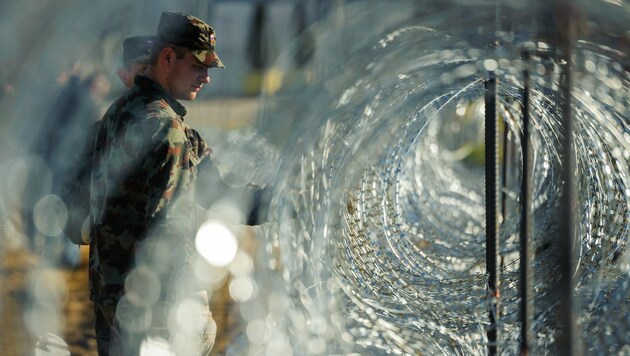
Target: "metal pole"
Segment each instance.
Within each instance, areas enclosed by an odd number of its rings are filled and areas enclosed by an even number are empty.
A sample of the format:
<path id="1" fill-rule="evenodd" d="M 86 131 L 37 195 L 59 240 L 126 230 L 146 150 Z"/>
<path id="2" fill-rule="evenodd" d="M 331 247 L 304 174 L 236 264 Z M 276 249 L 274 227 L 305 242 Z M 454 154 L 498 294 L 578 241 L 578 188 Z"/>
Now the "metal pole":
<path id="1" fill-rule="evenodd" d="M 581 347 L 579 341 L 575 319 L 575 308 L 573 295 L 575 288 L 575 282 L 573 278 L 575 267 L 574 241 L 575 237 L 574 196 L 574 172 L 575 168 L 574 155 L 572 144 L 573 138 L 573 122 L 571 106 L 572 80 L 572 51 L 575 38 L 575 24 L 572 18 L 572 14 L 576 9 L 570 0 L 558 0 L 557 6 L 556 20 L 559 26 L 558 48 L 562 57 L 566 62 L 563 68 L 560 82 L 562 97 L 562 117 L 560 137 L 559 141 L 563 161 L 561 175 L 564 184 L 560 202 L 560 209 L 558 239 L 560 251 L 560 266 L 561 276 L 558 290 L 559 294 L 559 302 L 558 319 L 560 330 L 557 346 L 560 355 L 581 355 Z"/>
<path id="2" fill-rule="evenodd" d="M 501 211 L 501 223 L 505 222 L 506 213 L 506 209 L 507 195 L 506 191 L 509 178 L 510 165 L 510 161 L 512 157 L 512 143 L 510 137 L 509 129 L 506 124 L 503 139 L 503 151 L 501 179 L 501 205 L 500 203 Z"/>
<path id="3" fill-rule="evenodd" d="M 498 188 L 499 169 L 498 150 L 498 124 L 496 106 L 496 94 L 497 90 L 495 74 L 491 72 L 485 83 L 485 185 L 486 211 L 486 265 L 488 276 L 489 326 L 487 333 L 489 355 L 496 355 L 498 350 L 498 334 L 497 321 L 499 314 L 498 264 L 498 244 L 499 228 L 498 209 L 497 205 L 499 193 Z"/>
<path id="4" fill-rule="evenodd" d="M 532 324 L 533 316 L 531 285 L 531 275 L 532 277 L 530 252 L 531 244 L 531 193 L 530 174 L 531 170 L 530 149 L 529 115 L 530 99 L 530 74 L 527 66 L 529 61 L 529 53 L 525 50 L 524 57 L 526 67 L 524 71 L 523 105 L 522 130 L 521 142 L 522 146 L 522 182 L 520 196 L 521 211 L 520 234 L 520 283 L 521 305 L 520 313 L 521 325 L 521 333 L 520 352 L 521 356 L 527 356 L 530 351 L 530 329 Z"/>
<path id="5" fill-rule="evenodd" d="M 504 123 L 503 128 L 502 147 L 499 145 L 499 152 L 502 152 L 502 165 L 500 173 L 501 177 L 501 185 L 500 192 L 501 196 L 500 207 L 500 227 L 502 227 L 506 219 L 507 188 L 508 182 L 510 178 L 511 166 L 513 158 L 513 144 L 514 142 L 511 138 L 511 133 L 506 119 Z M 505 270 L 504 257 L 499 255 L 499 277 L 503 274 Z"/>

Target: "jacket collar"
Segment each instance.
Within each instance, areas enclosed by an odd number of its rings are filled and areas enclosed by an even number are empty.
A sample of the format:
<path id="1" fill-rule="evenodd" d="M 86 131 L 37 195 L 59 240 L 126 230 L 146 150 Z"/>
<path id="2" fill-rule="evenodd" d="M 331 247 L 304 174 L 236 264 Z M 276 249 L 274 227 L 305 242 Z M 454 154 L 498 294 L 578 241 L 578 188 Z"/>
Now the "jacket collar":
<path id="1" fill-rule="evenodd" d="M 166 101 L 171 108 L 176 112 L 176 114 L 183 118 L 187 112 L 186 108 L 175 99 L 161 86 L 156 82 L 149 78 L 141 75 L 136 75 L 134 79 L 134 84 L 144 90 L 152 91 Z"/>

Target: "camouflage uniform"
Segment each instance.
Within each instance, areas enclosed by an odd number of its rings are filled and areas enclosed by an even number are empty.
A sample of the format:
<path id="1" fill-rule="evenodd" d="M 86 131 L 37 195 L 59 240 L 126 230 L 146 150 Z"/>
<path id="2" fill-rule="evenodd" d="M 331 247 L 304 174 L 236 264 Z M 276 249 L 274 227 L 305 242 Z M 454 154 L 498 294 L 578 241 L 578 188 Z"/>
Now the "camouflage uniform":
<path id="1" fill-rule="evenodd" d="M 193 213 L 195 209 L 194 188 L 198 163 L 210 153 L 210 149 L 199 133 L 185 124 L 183 118 L 187 110 L 162 89 L 158 84 L 143 76 L 137 76 L 134 87 L 124 96 L 115 102 L 106 113 L 98 131 L 95 146 L 90 208 L 93 228 L 90 245 L 90 290 L 93 301 L 104 302 L 119 300 L 122 296 L 125 277 L 133 266 L 134 256 L 141 242 L 151 233 L 153 238 L 178 239 L 174 247 L 184 246 L 190 253 L 196 226 Z"/>
<path id="2" fill-rule="evenodd" d="M 96 138 L 92 174 L 90 209 L 92 222 L 89 263 L 91 299 L 98 304 L 116 306 L 125 293 L 124 286 L 126 277 L 139 262 L 151 270 L 158 272 L 162 287 L 160 300 L 175 299 L 167 294 L 168 286 L 176 273 L 174 269 L 166 269 L 158 267 L 184 261 L 183 266 L 189 266 L 194 252 L 193 239 L 195 235 L 195 183 L 198 163 L 210 154 L 210 149 L 197 132 L 186 125 L 183 120 L 186 110 L 156 83 L 144 76 L 136 76 L 134 87 L 110 107 L 99 126 Z M 152 258 L 150 249 L 155 247 L 157 242 L 168 252 L 169 261 Z M 141 250 L 149 257 L 142 261 L 136 261 L 136 256 Z M 152 243 L 148 248 L 143 245 L 146 240 Z"/>
<path id="3" fill-rule="evenodd" d="M 185 108 L 155 81 L 143 76 L 136 76 L 133 87 L 110 107 L 99 124 L 94 145 L 90 195 L 90 247 L 89 264 L 90 290 L 96 316 L 96 331 L 99 354 L 134 354 L 138 352 L 140 342 L 149 336 L 169 337 L 167 315 L 176 302 L 197 294 L 202 288 L 198 287 L 191 269 L 195 257 L 194 240 L 197 224 L 195 220 L 197 172 L 204 166 L 211 166 L 209 156 L 211 151 L 201 136 L 184 122 Z M 195 17 L 181 13 L 163 12 L 156 36 L 156 41 L 187 48 L 198 60 L 211 67 L 224 67 L 214 50 L 215 42 L 214 29 Z M 207 307 L 199 312 L 200 329 L 193 335 L 199 342 L 199 353 L 209 354 L 214 339 L 211 315 Z M 137 281 L 135 288 L 129 279 Z M 200 204 L 207 207 L 207 201 Z"/>

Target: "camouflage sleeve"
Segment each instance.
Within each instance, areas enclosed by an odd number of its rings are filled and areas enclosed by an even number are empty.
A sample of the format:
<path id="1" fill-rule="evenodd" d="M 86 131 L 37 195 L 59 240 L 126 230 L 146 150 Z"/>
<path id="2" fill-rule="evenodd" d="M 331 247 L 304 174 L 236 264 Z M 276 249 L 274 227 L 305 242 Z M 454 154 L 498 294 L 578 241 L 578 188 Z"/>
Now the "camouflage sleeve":
<path id="1" fill-rule="evenodd" d="M 196 154 L 194 155 L 199 160 L 195 164 L 196 166 L 200 162 L 209 157 L 212 153 L 211 149 L 203 137 L 199 133 L 199 132 L 193 129 L 189 129 L 189 139 L 192 144 L 193 148 Z"/>
<path id="2" fill-rule="evenodd" d="M 182 172 L 188 168 L 189 163 L 187 159 L 187 139 L 183 125 L 178 120 L 160 120 L 162 123 L 151 139 L 153 145 L 142 165 L 142 169 L 146 174 L 146 183 L 142 188 L 143 195 L 146 197 L 146 217 L 149 219 L 155 219 L 160 215 L 169 202 L 173 200 L 182 176 Z"/>

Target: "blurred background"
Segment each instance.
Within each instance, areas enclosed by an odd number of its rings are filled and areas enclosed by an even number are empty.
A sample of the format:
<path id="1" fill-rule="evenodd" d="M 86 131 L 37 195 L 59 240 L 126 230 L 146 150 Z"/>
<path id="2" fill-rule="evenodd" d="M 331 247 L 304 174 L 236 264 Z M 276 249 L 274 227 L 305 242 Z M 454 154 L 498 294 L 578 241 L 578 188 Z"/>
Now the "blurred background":
<path id="1" fill-rule="evenodd" d="M 338 0 L 110 1 L 99 3 L 78 0 L 0 1 L 0 167 L 3 178 L 0 193 L 0 355 L 95 355 L 92 307 L 88 299 L 86 250 L 67 243 L 62 231 L 68 216 L 55 190 L 58 182 L 51 167 L 63 167 L 87 128 L 125 90 L 115 73 L 122 64 L 122 41 L 129 36 L 154 34 L 162 10 L 191 13 L 215 27 L 218 52 L 227 69 L 210 69 L 210 81 L 194 102 L 182 102 L 188 108 L 187 123 L 200 131 L 212 147 L 224 179 L 273 187 L 265 224 L 247 228 L 234 226 L 233 205 L 217 205 L 206 217 L 227 225 L 227 244 L 207 247 L 230 260 L 215 261 L 202 251 L 196 278 L 206 284 L 218 329 L 214 355 L 524 354 L 523 339 L 532 354 L 630 354 L 630 257 L 626 249 L 630 235 L 630 59 L 630 4 L 624 0 L 545 1 L 481 0 Z M 499 199 L 497 250 L 499 293 L 488 295 L 488 165 L 497 163 L 495 186 Z M 530 179 L 532 225 L 528 245 L 518 238 L 523 224 L 522 178 Z M 525 264 L 530 273 L 529 316 L 521 315 L 522 246 L 530 253 Z M 497 161 L 488 162 L 485 136 L 490 122 L 498 124 Z M 565 275 L 572 275 L 571 308 L 566 308 L 562 285 Z M 569 185 L 576 193 L 569 207 L 561 200 Z M 487 122 L 488 92 L 495 102 L 494 116 Z M 567 274 L 562 257 L 567 249 L 573 262 Z M 571 315 L 570 337 L 561 321 L 567 312 Z M 568 221 L 572 233 L 568 250 L 563 221 Z M 524 137 L 523 115 L 530 117 L 529 135 Z M 525 150 L 531 150 L 529 171 L 524 171 Z M 567 136 L 573 144 L 569 157 L 563 149 Z"/>

